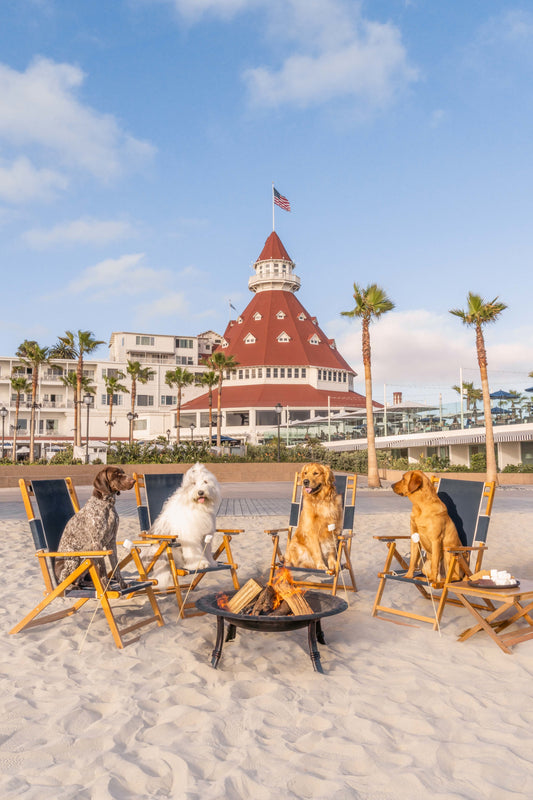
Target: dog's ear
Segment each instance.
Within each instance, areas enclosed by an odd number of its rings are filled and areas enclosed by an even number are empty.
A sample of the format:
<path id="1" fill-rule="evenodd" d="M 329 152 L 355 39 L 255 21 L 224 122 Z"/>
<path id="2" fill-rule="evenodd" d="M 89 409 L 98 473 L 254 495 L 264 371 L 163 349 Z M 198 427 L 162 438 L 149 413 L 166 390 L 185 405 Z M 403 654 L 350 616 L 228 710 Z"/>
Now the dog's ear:
<path id="1" fill-rule="evenodd" d="M 334 474 L 332 470 L 329 466 L 325 466 L 324 468 L 326 472 L 326 480 L 328 489 L 334 494 L 337 494 L 336 487 L 335 478 Z"/>
<path id="2" fill-rule="evenodd" d="M 413 471 L 410 476 L 408 480 L 408 484 L 407 488 L 409 493 L 413 493 L 422 487 L 423 483 L 423 479 L 422 474 L 418 471 Z"/>
<path id="3" fill-rule="evenodd" d="M 93 483 L 93 495 L 99 499 L 102 499 L 103 497 L 108 495 L 112 492 L 109 480 L 109 468 L 104 468 L 97 473 Z"/>

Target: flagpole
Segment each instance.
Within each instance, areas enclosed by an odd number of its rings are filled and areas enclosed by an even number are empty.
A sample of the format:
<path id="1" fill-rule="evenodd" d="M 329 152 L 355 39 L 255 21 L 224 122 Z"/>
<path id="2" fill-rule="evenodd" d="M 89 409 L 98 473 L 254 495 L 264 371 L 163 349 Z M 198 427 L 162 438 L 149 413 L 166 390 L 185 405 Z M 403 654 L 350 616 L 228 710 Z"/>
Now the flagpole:
<path id="1" fill-rule="evenodd" d="M 272 225 L 273 233 L 275 230 L 275 213 L 274 192 L 274 183 L 272 183 Z"/>

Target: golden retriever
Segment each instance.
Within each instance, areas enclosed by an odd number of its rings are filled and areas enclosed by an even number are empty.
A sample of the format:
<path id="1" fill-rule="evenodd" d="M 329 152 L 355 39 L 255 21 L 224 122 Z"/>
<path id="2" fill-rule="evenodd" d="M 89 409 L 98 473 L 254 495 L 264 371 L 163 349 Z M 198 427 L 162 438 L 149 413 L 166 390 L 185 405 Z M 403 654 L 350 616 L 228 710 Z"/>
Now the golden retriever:
<path id="1" fill-rule="evenodd" d="M 298 524 L 287 546 L 284 558 L 285 565 L 312 569 L 335 570 L 337 538 L 342 529 L 342 497 L 337 494 L 334 476 L 330 467 L 315 463 L 305 464 L 301 473 L 303 492 L 302 506 Z"/>
<path id="2" fill-rule="evenodd" d="M 422 567 L 423 573 L 433 582 L 443 578 L 447 573 L 451 554 L 444 552 L 445 547 L 462 546 L 454 523 L 448 515 L 447 507 L 440 499 L 432 482 L 423 472 L 416 470 L 405 473 L 401 479 L 391 486 L 396 494 L 408 497 L 413 506 L 410 520 L 411 534 L 419 533 L 420 542 L 411 540 L 411 552 L 409 568 L 405 577 L 413 578 L 423 549 L 426 553 L 427 560 Z M 460 580 L 463 576 L 463 570 L 457 565 L 451 580 Z"/>

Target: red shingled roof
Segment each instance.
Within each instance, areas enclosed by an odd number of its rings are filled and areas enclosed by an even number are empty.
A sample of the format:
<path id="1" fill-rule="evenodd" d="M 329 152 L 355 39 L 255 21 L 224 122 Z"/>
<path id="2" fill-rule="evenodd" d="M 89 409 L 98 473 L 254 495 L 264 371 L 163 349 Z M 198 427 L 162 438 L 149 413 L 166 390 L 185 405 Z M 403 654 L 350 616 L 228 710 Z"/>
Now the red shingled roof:
<path id="1" fill-rule="evenodd" d="M 365 407 L 365 397 L 355 392 L 319 390 L 302 382 L 302 384 L 260 384 L 253 386 L 232 386 L 230 382 L 223 385 L 222 396 L 222 409 L 274 408 L 277 403 L 294 408 L 328 408 L 328 399 L 331 408 L 339 408 L 354 409 Z M 182 411 L 208 410 L 208 392 L 182 405 Z M 213 392 L 213 408 L 216 412 L 218 392 L 215 388 Z M 380 403 L 374 403 L 375 407 L 380 407 Z"/>
<path id="2" fill-rule="evenodd" d="M 285 248 L 275 231 L 273 231 L 267 239 L 258 260 L 259 261 L 274 259 L 292 261 Z"/>
<path id="3" fill-rule="evenodd" d="M 258 291 L 237 321 L 231 320 L 224 334 L 228 347 L 221 350 L 226 354 L 233 356 L 240 366 L 313 366 L 331 369 L 341 369 L 356 374 L 340 354 L 333 346 L 333 341 L 322 330 L 315 320 L 306 310 L 292 292 L 279 290 Z M 285 342 L 278 341 L 278 337 L 285 333 L 290 339 Z M 255 338 L 255 342 L 247 343 L 243 340 L 250 334 Z M 312 344 L 313 337 L 318 337 L 320 343 Z M 285 315 L 278 319 L 279 312 Z"/>

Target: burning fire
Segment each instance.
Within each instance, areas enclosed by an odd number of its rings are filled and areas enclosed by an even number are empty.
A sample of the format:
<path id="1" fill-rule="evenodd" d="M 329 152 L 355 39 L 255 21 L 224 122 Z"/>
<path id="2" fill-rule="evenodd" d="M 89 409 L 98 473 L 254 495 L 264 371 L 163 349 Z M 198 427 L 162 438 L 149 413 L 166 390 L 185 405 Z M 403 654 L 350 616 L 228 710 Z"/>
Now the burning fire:
<path id="1" fill-rule="evenodd" d="M 228 609 L 228 596 L 224 593 L 219 593 L 216 597 L 216 601 L 219 608 L 226 609 Z"/>
<path id="2" fill-rule="evenodd" d="M 276 596 L 274 602 L 274 608 L 277 608 L 286 596 L 298 595 L 302 596 L 306 593 L 302 588 L 295 585 L 291 571 L 286 566 L 278 569 L 274 575 L 271 585 L 276 593 Z"/>

